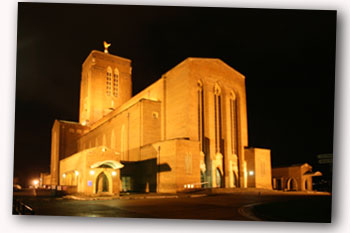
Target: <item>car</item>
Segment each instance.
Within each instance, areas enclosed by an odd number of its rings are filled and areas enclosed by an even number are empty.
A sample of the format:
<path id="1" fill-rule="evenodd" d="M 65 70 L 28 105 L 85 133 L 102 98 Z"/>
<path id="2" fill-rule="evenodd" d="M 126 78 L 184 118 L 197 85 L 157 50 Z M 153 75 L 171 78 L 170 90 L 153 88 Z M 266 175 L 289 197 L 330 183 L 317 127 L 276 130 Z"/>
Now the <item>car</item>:
<path id="1" fill-rule="evenodd" d="M 13 187 L 13 191 L 18 191 L 22 190 L 22 187 L 18 184 L 14 184 Z"/>

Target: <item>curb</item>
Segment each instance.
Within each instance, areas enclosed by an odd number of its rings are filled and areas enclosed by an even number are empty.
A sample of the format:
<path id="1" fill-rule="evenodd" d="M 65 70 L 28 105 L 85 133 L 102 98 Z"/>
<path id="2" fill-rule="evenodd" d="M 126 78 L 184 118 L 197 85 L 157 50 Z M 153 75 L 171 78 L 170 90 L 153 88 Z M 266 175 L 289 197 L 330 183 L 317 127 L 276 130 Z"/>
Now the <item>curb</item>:
<path id="1" fill-rule="evenodd" d="M 178 195 L 151 195 L 131 196 L 122 196 L 116 197 L 118 196 L 104 197 L 87 197 L 70 195 L 64 196 L 63 199 L 79 200 L 83 201 L 94 200 L 119 200 L 117 199 L 124 200 L 132 200 L 151 199 L 166 199 L 185 198 L 196 198 L 208 196 L 208 194 L 189 194 L 184 196 Z"/>
<path id="2" fill-rule="evenodd" d="M 164 196 L 122 196 L 117 199 L 121 199 L 131 200 L 142 199 L 164 199 L 169 198 L 167 199 L 174 198 L 180 198 L 177 196 L 168 196 L 162 195 Z"/>
<path id="3" fill-rule="evenodd" d="M 63 199 L 78 200 L 84 201 L 95 200 L 115 200 L 120 198 L 118 197 L 83 197 L 77 196 L 70 195 L 62 197 Z"/>
<path id="4" fill-rule="evenodd" d="M 246 205 L 244 206 L 239 208 L 238 211 L 239 214 L 251 220 L 256 221 L 264 221 L 263 219 L 259 218 L 254 214 L 252 210 L 253 210 L 254 206 L 262 204 L 263 203 L 255 203 L 253 204 Z"/>

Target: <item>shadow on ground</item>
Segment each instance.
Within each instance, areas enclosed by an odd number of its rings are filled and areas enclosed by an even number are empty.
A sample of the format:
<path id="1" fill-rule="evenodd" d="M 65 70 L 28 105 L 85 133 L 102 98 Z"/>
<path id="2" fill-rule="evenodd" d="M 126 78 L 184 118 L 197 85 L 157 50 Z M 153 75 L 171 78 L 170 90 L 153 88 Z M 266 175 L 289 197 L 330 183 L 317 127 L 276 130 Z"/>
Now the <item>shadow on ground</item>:
<path id="1" fill-rule="evenodd" d="M 252 210 L 256 216 L 263 220 L 268 221 L 298 222 L 314 222 L 331 223 L 331 196 L 312 196 L 310 197 L 306 197 L 301 199 L 284 201 L 266 203 L 259 205 L 255 205 Z"/>

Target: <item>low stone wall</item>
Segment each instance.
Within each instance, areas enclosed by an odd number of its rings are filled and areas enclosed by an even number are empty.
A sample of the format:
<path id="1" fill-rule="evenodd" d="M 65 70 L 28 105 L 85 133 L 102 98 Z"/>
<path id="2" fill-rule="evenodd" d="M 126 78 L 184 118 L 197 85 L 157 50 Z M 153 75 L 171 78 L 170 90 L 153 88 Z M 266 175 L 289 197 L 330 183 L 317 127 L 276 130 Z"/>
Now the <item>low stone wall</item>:
<path id="1" fill-rule="evenodd" d="M 63 193 L 66 195 L 73 194 L 77 193 L 77 186 L 61 186 L 62 188 Z"/>

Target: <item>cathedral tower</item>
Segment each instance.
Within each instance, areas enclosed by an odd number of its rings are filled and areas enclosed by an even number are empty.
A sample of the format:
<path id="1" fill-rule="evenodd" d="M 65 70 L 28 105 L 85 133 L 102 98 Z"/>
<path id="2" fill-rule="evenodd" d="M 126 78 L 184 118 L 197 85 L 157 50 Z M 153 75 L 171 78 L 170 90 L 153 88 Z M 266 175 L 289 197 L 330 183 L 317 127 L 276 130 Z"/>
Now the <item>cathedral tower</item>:
<path id="1" fill-rule="evenodd" d="M 93 50 L 85 60 L 82 66 L 81 86 L 80 93 L 80 109 L 79 124 L 86 125 L 92 124 L 130 99 L 132 94 L 131 67 L 131 60 L 113 55 L 109 54 L 107 50 L 104 52 Z"/>

